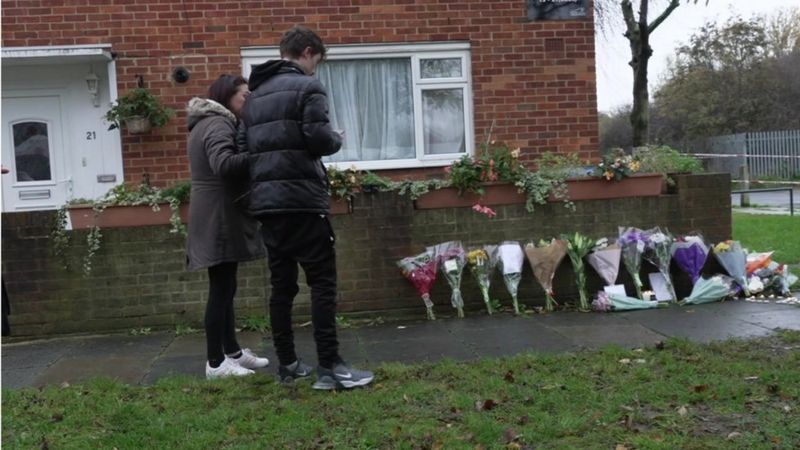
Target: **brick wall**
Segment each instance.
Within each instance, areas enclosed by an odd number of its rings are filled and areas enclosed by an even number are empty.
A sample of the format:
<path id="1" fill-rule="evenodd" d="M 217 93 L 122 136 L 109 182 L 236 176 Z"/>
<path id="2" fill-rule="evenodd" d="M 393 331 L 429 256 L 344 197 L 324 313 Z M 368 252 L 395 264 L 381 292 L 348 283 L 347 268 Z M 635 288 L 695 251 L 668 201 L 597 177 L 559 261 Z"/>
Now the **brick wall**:
<path id="1" fill-rule="evenodd" d="M 482 140 L 494 121 L 493 137 L 523 148 L 522 161 L 530 161 L 542 152 L 578 152 L 584 159 L 596 156 L 598 139 L 593 18 L 576 21 L 527 21 L 525 0 L 464 0 L 459 2 L 436 0 L 374 0 L 328 1 L 321 0 L 164 2 L 153 0 L 79 0 L 62 3 L 46 0 L 2 0 L 2 46 L 38 46 L 112 43 L 116 58 L 118 86 L 120 94 L 136 86 L 136 75 L 144 76 L 145 85 L 179 113 L 168 126 L 141 137 L 122 133 L 125 179 L 136 182 L 147 172 L 155 184 L 162 185 L 189 178 L 185 149 L 185 103 L 193 96 L 204 94 L 209 84 L 221 73 L 240 73 L 240 47 L 278 44 L 282 32 L 299 22 L 316 29 L 327 44 L 390 43 L 438 41 L 470 41 L 471 47 L 474 106 L 474 125 L 477 141 Z M 185 66 L 192 74 L 187 84 L 175 84 L 169 76 L 176 66 Z"/>
<path id="2" fill-rule="evenodd" d="M 412 202 L 393 193 L 366 194 L 355 197 L 352 214 L 332 217 L 337 236 L 339 310 L 348 315 L 424 318 L 424 307 L 411 286 L 399 273 L 394 263 L 401 258 L 421 252 L 427 246 L 450 240 L 461 240 L 465 246 L 494 243 L 504 240 L 535 240 L 578 230 L 592 237 L 616 236 L 618 224 L 642 227 L 666 226 L 673 234 L 699 230 L 713 243 L 731 237 L 730 178 L 727 174 L 677 176 L 675 193 L 658 197 L 576 202 L 574 213 L 556 202 L 540 207 L 531 215 L 520 205 L 497 207 L 498 216 L 491 220 L 467 208 L 415 210 Z M 169 233 L 167 226 L 103 230 L 103 243 L 94 260 L 94 273 L 86 279 L 80 273 L 81 258 L 85 250 L 85 232 L 71 232 L 73 243 L 67 255 L 73 269 L 64 271 L 58 258 L 52 256 L 49 229 L 53 212 L 3 213 L 2 228 L 3 277 L 11 298 L 11 326 L 13 335 L 35 335 L 127 329 L 145 326 L 174 328 L 178 322 L 200 326 L 206 297 L 206 277 L 204 272 L 190 273 L 183 271 L 183 240 Z M 241 265 L 236 306 L 238 316 L 264 314 L 268 272 L 263 260 Z M 520 300 L 527 305 L 543 305 L 545 295 L 534 279 L 526 261 L 520 289 Z M 556 299 L 572 299 L 576 294 L 571 267 L 565 260 L 555 277 Z M 467 312 L 484 309 L 479 290 L 470 275 L 465 272 L 462 285 Z M 453 314 L 449 305 L 450 289 L 442 276 L 431 293 L 439 315 Z M 304 286 L 296 302 L 296 320 L 303 320 L 309 315 L 308 291 Z M 508 305 L 509 298 L 499 274 L 494 274 L 491 295 Z M 601 280 L 589 270 L 589 291 L 600 288 Z M 675 272 L 679 290 L 687 294 L 686 278 Z M 620 280 L 633 287 L 624 269 L 620 271 Z M 655 271 L 645 264 L 644 271 Z"/>

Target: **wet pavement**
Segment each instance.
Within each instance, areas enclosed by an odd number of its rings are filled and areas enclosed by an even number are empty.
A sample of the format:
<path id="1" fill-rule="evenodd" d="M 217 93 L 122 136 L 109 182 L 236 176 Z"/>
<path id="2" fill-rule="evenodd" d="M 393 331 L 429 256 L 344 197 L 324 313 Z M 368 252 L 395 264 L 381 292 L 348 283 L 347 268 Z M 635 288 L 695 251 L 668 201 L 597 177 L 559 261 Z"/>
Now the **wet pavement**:
<path id="1" fill-rule="evenodd" d="M 526 352 L 571 352 L 614 344 L 630 348 L 649 346 L 670 337 L 685 338 L 697 342 L 765 336 L 779 329 L 800 330 L 800 306 L 774 303 L 755 303 L 738 301 L 683 307 L 673 305 L 665 309 L 606 314 L 568 312 L 518 317 L 503 312 L 491 316 L 475 313 L 464 319 L 442 319 L 430 322 L 393 322 L 380 325 L 339 330 L 340 352 L 350 363 L 368 368 L 384 362 L 419 363 L 447 359 L 465 361 L 488 357 L 504 357 Z M 40 341 L 2 344 L 2 387 L 7 388 L 81 382 L 97 376 L 107 376 L 128 384 L 150 384 L 162 377 L 177 374 L 204 377 L 205 339 L 203 333 L 177 336 L 172 332 L 158 332 L 145 336 L 114 335 L 60 338 Z M 275 354 L 270 337 L 251 332 L 238 333 L 240 344 L 270 358 L 271 364 L 265 371 L 275 373 Z M 311 328 L 295 328 L 297 354 L 313 365 L 316 360 Z"/>

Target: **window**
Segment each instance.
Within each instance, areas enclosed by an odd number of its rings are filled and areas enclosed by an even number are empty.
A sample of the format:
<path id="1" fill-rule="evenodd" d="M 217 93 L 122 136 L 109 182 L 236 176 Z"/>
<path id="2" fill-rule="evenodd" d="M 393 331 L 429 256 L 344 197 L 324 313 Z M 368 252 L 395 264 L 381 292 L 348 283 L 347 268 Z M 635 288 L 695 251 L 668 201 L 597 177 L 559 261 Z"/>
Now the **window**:
<path id="1" fill-rule="evenodd" d="M 16 177 L 16 182 L 45 181 L 52 181 L 50 143 L 47 122 L 28 121 L 13 124 L 14 158 Z"/>
<path id="2" fill-rule="evenodd" d="M 333 46 L 328 48 L 327 60 L 318 66 L 316 75 L 327 88 L 331 122 L 334 129 L 345 130 L 345 140 L 341 151 L 323 161 L 347 167 L 353 165 L 360 169 L 406 168 L 447 165 L 464 154 L 473 152 L 473 135 L 469 43 L 431 43 L 429 44 L 393 45 Z M 242 50 L 244 76 L 249 76 L 253 66 L 280 57 L 278 48 L 248 48 Z"/>

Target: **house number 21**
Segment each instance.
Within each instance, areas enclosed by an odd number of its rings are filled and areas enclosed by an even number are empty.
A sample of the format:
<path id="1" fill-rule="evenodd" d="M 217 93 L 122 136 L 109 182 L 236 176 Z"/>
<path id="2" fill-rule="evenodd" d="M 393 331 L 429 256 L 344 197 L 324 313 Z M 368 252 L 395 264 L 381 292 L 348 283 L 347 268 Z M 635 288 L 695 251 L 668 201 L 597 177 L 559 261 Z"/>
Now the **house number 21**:
<path id="1" fill-rule="evenodd" d="M 86 140 L 95 140 L 96 138 L 96 132 L 94 131 L 87 131 L 86 134 Z"/>

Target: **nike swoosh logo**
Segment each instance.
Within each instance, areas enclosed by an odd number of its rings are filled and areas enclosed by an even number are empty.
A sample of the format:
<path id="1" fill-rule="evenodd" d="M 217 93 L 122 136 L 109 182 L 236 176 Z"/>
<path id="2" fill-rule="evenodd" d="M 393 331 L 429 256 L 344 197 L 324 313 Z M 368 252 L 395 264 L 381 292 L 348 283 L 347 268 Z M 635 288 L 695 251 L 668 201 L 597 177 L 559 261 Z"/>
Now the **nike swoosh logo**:
<path id="1" fill-rule="evenodd" d="M 352 378 L 352 374 L 348 372 L 344 374 L 338 374 L 336 375 L 340 378 L 346 379 L 350 379 Z"/>

